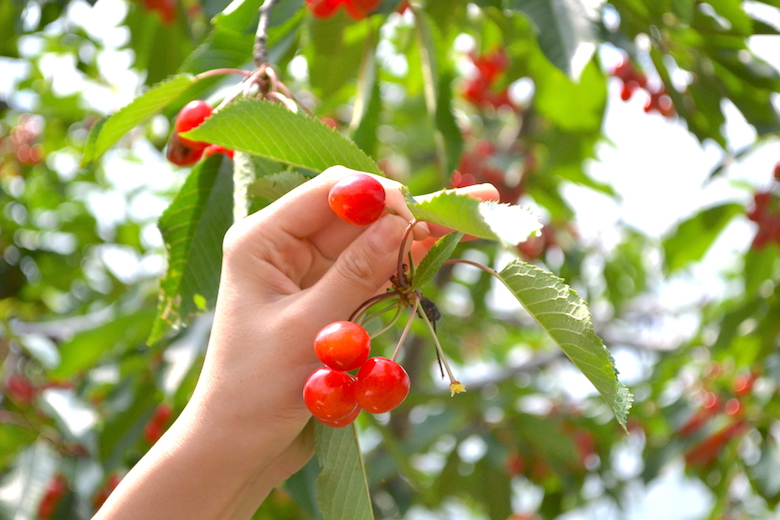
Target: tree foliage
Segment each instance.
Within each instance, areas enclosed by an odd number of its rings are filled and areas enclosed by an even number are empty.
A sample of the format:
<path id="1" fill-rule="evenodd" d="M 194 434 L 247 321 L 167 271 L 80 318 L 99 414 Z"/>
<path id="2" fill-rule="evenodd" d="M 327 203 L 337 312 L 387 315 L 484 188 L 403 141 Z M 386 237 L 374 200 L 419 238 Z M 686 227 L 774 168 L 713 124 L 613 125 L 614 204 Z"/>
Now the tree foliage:
<path id="1" fill-rule="evenodd" d="M 740 181 L 734 167 L 778 144 L 780 73 L 753 50 L 757 38 L 771 38 L 780 53 L 780 4 L 776 1 L 665 1 L 501 0 L 404 2 L 383 0 L 366 17 L 340 7 L 329 17 L 315 16 L 309 1 L 279 0 L 272 8 L 266 34 L 271 89 L 263 92 L 241 81 L 257 67 L 254 47 L 262 0 L 27 0 L 0 2 L 0 277 L 0 300 L 3 401 L 0 410 L 0 518 L 86 519 L 182 409 L 194 387 L 203 359 L 220 272 L 221 239 L 229 225 L 336 163 L 396 178 L 415 195 L 487 181 L 498 186 L 502 203 L 519 204 L 541 215 L 542 231 L 534 237 L 532 213 L 516 207 L 488 206 L 447 194 L 423 202 L 408 196 L 414 215 L 480 237 L 467 243 L 445 238 L 421 264 L 415 284 L 443 311 L 436 328 L 445 353 L 468 391 L 452 397 L 440 377 L 436 351 L 422 322 L 414 324 L 401 360 L 412 378 L 412 391 L 401 407 L 384 416 L 361 415 L 354 428 L 318 430 L 318 456 L 268 498 L 254 518 L 418 518 L 424 514 L 496 519 L 548 519 L 605 505 L 615 511 L 628 510 L 637 489 L 653 486 L 674 470 L 700 486 L 702 518 L 763 518 L 780 502 L 778 431 L 780 312 L 780 154 L 760 185 Z M 611 240 L 587 240 L 578 233 L 577 213 L 567 192 L 573 186 L 616 200 L 619 187 L 594 178 L 589 167 L 606 144 L 604 120 L 609 105 L 645 98 L 645 116 L 680 125 L 723 157 L 706 182 L 731 181 L 725 199 L 682 216 L 660 239 L 619 223 Z M 171 166 L 163 155 L 174 116 L 191 99 L 206 99 L 219 110 L 186 136 L 234 149 L 234 160 L 214 154 L 188 169 Z M 724 287 L 684 306 L 664 298 L 669 288 L 697 279 L 705 259 L 735 228 L 749 235 L 719 279 Z M 734 150 L 726 123 L 737 112 L 756 136 L 750 146 Z M 612 352 L 634 369 L 629 392 L 618 380 Z M 452 256 L 482 262 L 497 275 L 445 262 Z M 392 331 L 373 342 L 377 354 L 392 351 L 397 335 Z M 664 326 L 682 315 L 692 324 L 683 335 Z"/>

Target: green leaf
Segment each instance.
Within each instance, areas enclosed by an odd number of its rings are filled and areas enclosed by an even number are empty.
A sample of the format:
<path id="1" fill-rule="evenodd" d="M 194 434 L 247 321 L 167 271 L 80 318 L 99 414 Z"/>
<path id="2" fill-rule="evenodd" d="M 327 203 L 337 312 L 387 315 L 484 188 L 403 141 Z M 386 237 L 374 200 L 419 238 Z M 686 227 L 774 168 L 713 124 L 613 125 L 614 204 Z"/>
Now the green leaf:
<path id="1" fill-rule="evenodd" d="M 209 142 L 269 159 L 318 172 L 335 165 L 340 165 L 357 170 L 381 175 L 378 165 L 352 142 L 320 122 L 302 113 L 293 113 L 280 105 L 252 99 L 240 99 L 231 103 L 213 115 L 195 129 L 184 134 L 189 138 Z"/>
<path id="2" fill-rule="evenodd" d="M 591 319 L 591 315 L 586 303 L 562 280 L 554 275 L 537 267 L 515 259 L 497 274 L 499 278 L 529 313 L 562 349 L 569 358 L 593 384 L 612 409 L 619 423 L 625 428 L 627 416 L 633 399 L 627 388 L 618 381 L 617 374 L 613 359 L 601 340 L 594 332 Z"/>
<path id="3" fill-rule="evenodd" d="M 161 281 L 160 295 L 157 318 L 148 341 L 151 345 L 171 331 L 179 328 L 201 312 L 197 300 L 205 299 L 207 308 L 214 307 L 221 268 L 222 242 L 225 232 L 233 222 L 232 163 L 215 154 L 195 167 L 173 202 L 160 218 L 159 226 L 166 245 L 168 267 Z"/>
<path id="4" fill-rule="evenodd" d="M 458 194 L 451 190 L 446 190 L 431 198 L 419 202 L 407 195 L 407 203 L 414 217 L 420 220 L 442 225 L 463 233 L 501 242 L 507 245 L 516 245 L 539 231 L 541 227 L 538 217 L 528 209 L 517 205 L 504 204 L 491 201 L 482 201 L 466 195 Z"/>
<path id="5" fill-rule="evenodd" d="M 187 74 L 174 76 L 152 87 L 114 114 L 103 120 L 93 127 L 86 143 L 82 160 L 82 165 L 87 165 L 100 157 L 126 134 L 135 127 L 158 112 L 197 81 L 194 76 Z"/>
<path id="6" fill-rule="evenodd" d="M 511 8 L 522 12 L 529 17 L 537 29 L 540 48 L 553 64 L 571 78 L 576 81 L 596 50 L 596 25 L 599 15 L 597 10 L 592 8 L 584 0 L 514 0 L 510 3 Z"/>
<path id="7" fill-rule="evenodd" d="M 59 350 L 61 361 L 57 367 L 49 372 L 49 377 L 55 380 L 66 380 L 83 371 L 91 368 L 101 360 L 106 352 L 110 351 L 116 355 L 127 349 L 142 343 L 149 335 L 155 316 L 154 309 L 143 308 L 136 312 L 116 316 L 108 322 L 96 327 L 79 333 L 59 346 Z"/>
<path id="8" fill-rule="evenodd" d="M 11 458 L 25 446 L 32 443 L 37 437 L 36 433 L 31 429 L 11 423 L 4 423 L 0 431 L 0 469 L 4 470 L 10 462 Z"/>
<path id="9" fill-rule="evenodd" d="M 683 267 L 689 263 L 700 260 L 730 221 L 736 216 L 744 213 L 744 208 L 741 204 L 729 203 L 702 210 L 687 220 L 679 224 L 670 236 L 664 240 L 663 245 L 667 268 L 672 272 Z"/>
<path id="10" fill-rule="evenodd" d="M 308 180 L 307 177 L 296 171 L 284 171 L 262 177 L 256 180 L 248 189 L 248 194 L 252 197 L 256 197 L 263 198 L 269 201 L 274 201 Z"/>
<path id="11" fill-rule="evenodd" d="M 363 461 L 358 442 L 356 425 L 341 428 L 332 428 L 317 422 L 315 427 L 316 437 L 316 452 L 322 468 L 317 481 L 317 491 L 318 501 L 324 520 L 374 520 Z"/>
<path id="12" fill-rule="evenodd" d="M 252 185 L 257 179 L 269 174 L 278 172 L 283 169 L 277 162 L 260 157 L 254 156 L 241 152 L 236 152 L 234 159 L 233 182 L 234 187 L 233 192 L 234 209 L 233 212 L 234 220 L 237 221 L 243 218 L 252 212 L 252 203 L 250 191 Z"/>
<path id="13" fill-rule="evenodd" d="M 454 250 L 464 235 L 459 232 L 453 232 L 439 238 L 420 263 L 415 272 L 412 282 L 412 289 L 415 290 L 420 288 L 430 281 L 435 275 L 441 267 L 451 256 Z"/>

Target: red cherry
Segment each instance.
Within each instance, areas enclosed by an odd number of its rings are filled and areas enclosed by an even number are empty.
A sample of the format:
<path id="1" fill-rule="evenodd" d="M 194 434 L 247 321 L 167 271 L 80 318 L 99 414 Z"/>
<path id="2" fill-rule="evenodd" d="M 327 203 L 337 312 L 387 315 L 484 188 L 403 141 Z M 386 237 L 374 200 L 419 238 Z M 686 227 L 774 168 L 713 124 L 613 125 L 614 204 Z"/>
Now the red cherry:
<path id="1" fill-rule="evenodd" d="M 389 359 L 381 357 L 373 357 L 365 361 L 358 372 L 355 393 L 359 405 L 367 411 L 374 414 L 387 412 L 395 408 L 403 402 L 409 392 L 410 386 L 409 376 L 401 365 Z"/>
<path id="2" fill-rule="evenodd" d="M 370 350 L 370 336 L 362 326 L 350 321 L 338 321 L 328 325 L 319 331 L 314 340 L 314 349 L 319 359 L 327 366 L 336 370 L 347 371 L 359 368 L 368 357 Z"/>
<path id="3" fill-rule="evenodd" d="M 119 484 L 122 478 L 116 473 L 111 473 L 103 486 L 97 492 L 93 500 L 94 509 L 97 510 L 104 504 L 108 497 Z"/>
<path id="4" fill-rule="evenodd" d="M 22 374 L 15 371 L 14 373 L 10 374 L 5 384 L 5 390 L 8 396 L 21 405 L 28 405 L 33 402 L 38 392 L 38 390 L 28 378 Z"/>
<path id="5" fill-rule="evenodd" d="M 50 482 L 38 507 L 38 515 L 40 519 L 47 520 L 51 518 L 55 512 L 59 503 L 67 492 L 68 486 L 65 476 L 58 472 Z"/>
<path id="6" fill-rule="evenodd" d="M 169 421 L 173 413 L 173 411 L 170 405 L 163 403 L 156 408 L 151 418 L 145 426 L 143 431 L 144 437 L 149 444 L 154 444 L 162 435 L 165 431 Z"/>
<path id="7" fill-rule="evenodd" d="M 206 147 L 203 152 L 203 157 L 204 159 L 210 156 L 215 154 L 220 153 L 232 159 L 234 158 L 234 150 L 228 149 L 221 146 L 212 144 Z"/>
<path id="8" fill-rule="evenodd" d="M 315 17 L 323 19 L 333 16 L 343 2 L 343 0 L 306 0 L 307 6 Z"/>
<path id="9" fill-rule="evenodd" d="M 378 6 L 381 2 L 381 0 L 344 0 L 345 7 L 349 16 L 355 20 L 362 20 L 372 13 Z"/>
<path id="10" fill-rule="evenodd" d="M 323 424 L 334 428 L 338 428 L 345 427 L 353 423 L 359 415 L 362 410 L 360 406 L 356 406 L 354 410 L 349 414 L 343 418 L 334 420 L 330 420 L 319 418 L 317 419 Z"/>
<path id="11" fill-rule="evenodd" d="M 321 367 L 312 372 L 304 385 L 303 396 L 305 404 L 311 413 L 321 421 L 336 421 L 342 419 L 353 413 L 357 405 L 355 397 L 355 379 L 348 373 L 331 369 L 327 367 Z"/>
<path id="12" fill-rule="evenodd" d="M 179 166 L 190 166 L 198 162 L 201 158 L 204 152 L 203 148 L 197 149 L 187 146 L 177 132 L 173 132 L 170 136 L 167 147 L 166 156 L 169 162 Z"/>
<path id="13" fill-rule="evenodd" d="M 381 183 L 372 176 L 360 173 L 356 173 L 347 176 L 339 180 L 330 190 L 328 199 L 331 209 L 341 218 L 352 225 L 365 226 L 377 221 L 384 211 L 386 194 Z"/>
<path id="14" fill-rule="evenodd" d="M 198 126 L 207 118 L 212 114 L 212 108 L 209 104 L 202 100 L 193 100 L 188 103 L 182 108 L 177 116 L 175 124 L 175 129 L 177 133 L 185 132 Z M 207 147 L 209 143 L 198 141 L 194 141 L 181 137 L 181 141 L 186 145 L 194 149 L 203 149 Z"/>

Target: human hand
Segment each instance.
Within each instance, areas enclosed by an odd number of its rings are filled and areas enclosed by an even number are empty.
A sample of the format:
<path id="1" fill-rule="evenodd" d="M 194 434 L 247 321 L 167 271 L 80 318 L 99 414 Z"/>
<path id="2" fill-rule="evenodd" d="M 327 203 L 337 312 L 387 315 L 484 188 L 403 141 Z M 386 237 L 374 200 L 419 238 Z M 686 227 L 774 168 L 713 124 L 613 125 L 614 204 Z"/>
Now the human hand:
<path id="1" fill-rule="evenodd" d="M 312 429 L 306 427 L 311 417 L 303 401 L 302 390 L 308 374 L 321 365 L 312 348 L 313 337 L 326 324 L 347 318 L 362 302 L 383 291 L 396 268 L 402 237 L 411 217 L 398 183 L 378 176 L 386 191 L 386 205 L 398 215 L 387 212 L 371 226 L 357 227 L 345 223 L 331 211 L 327 199 L 331 187 L 352 170 L 334 166 L 262 210 L 236 223 L 225 236 L 222 272 L 213 328 L 204 365 L 195 393 L 180 417 L 119 488 L 137 496 L 159 491 L 151 482 L 170 485 L 171 473 L 186 477 L 187 490 L 207 489 L 209 506 L 202 499 L 186 518 L 221 518 L 250 517 L 266 494 L 305 464 L 314 450 Z M 417 255 L 430 247 L 428 224 L 421 223 L 413 229 Z M 144 513 L 166 518 L 166 507 L 173 502 L 167 497 L 157 508 L 146 496 Z M 497 198 L 496 189 L 487 184 L 461 190 L 481 198 Z M 433 225 L 433 235 L 440 236 L 448 230 Z M 200 471 L 194 474 L 185 468 L 192 466 Z M 175 460 L 161 465 L 162 460 Z"/>

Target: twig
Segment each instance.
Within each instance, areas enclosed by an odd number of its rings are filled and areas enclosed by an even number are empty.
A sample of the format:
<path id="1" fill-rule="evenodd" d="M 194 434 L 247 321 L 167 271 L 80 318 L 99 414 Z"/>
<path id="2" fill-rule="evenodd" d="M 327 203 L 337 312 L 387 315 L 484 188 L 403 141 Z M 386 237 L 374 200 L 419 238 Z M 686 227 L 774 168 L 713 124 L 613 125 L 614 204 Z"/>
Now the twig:
<path id="1" fill-rule="evenodd" d="M 267 31 L 270 17 L 271 10 L 278 0 L 266 0 L 259 9 L 260 17 L 258 24 L 253 51 L 253 56 L 257 69 L 268 64 L 268 54 L 267 49 L 268 35 Z"/>

